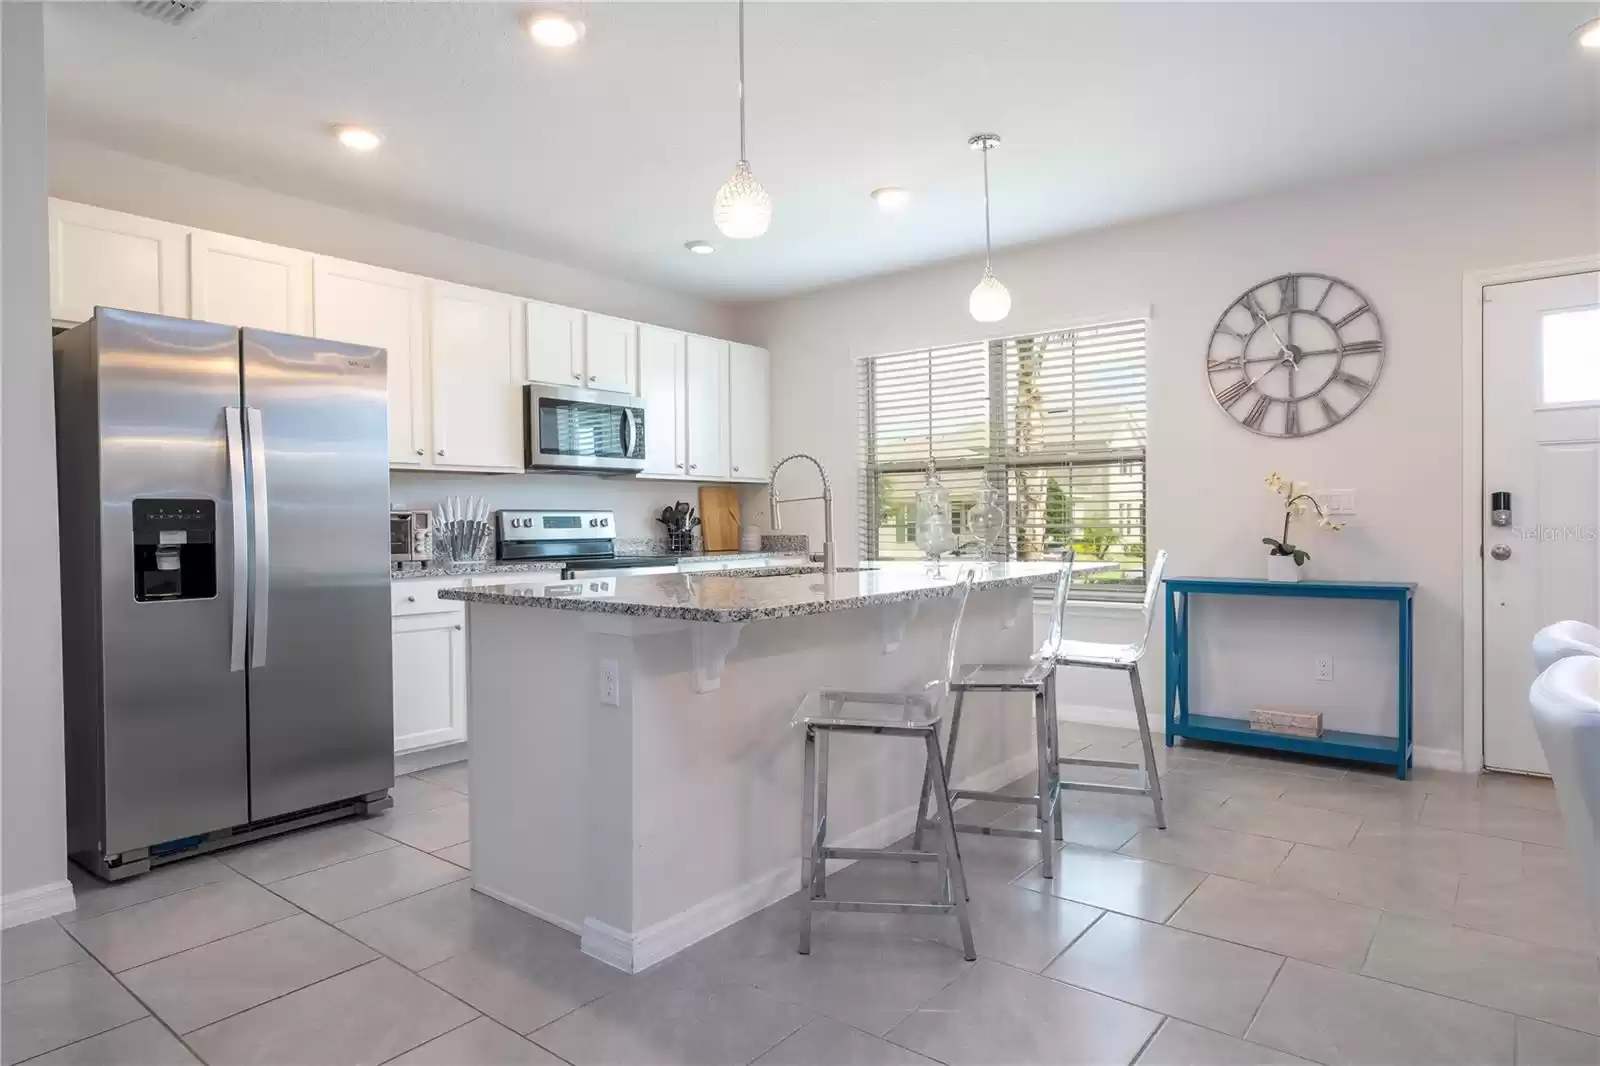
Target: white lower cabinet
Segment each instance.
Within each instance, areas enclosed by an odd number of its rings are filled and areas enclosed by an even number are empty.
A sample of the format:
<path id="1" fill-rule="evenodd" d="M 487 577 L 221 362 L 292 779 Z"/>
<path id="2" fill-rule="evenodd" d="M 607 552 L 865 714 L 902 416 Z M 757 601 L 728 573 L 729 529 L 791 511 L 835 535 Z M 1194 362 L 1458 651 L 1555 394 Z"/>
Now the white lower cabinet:
<path id="1" fill-rule="evenodd" d="M 467 650 L 464 611 L 450 611 L 396 616 L 392 619 L 395 753 L 466 740 L 467 732 Z"/>

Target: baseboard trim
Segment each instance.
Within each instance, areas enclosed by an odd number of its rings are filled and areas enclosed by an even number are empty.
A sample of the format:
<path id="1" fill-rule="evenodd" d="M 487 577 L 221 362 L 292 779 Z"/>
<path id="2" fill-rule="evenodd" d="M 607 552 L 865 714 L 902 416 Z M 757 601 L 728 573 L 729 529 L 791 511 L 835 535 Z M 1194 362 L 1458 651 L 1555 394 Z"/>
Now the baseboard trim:
<path id="1" fill-rule="evenodd" d="M 800 887 L 799 862 L 787 862 L 744 883 L 631 934 L 594 919 L 585 920 L 581 933 L 583 952 L 629 974 L 639 972 L 678 953 L 705 938 L 795 893 Z M 909 805 L 834 841 L 840 847 L 881 848 L 907 835 L 913 827 L 917 810 Z M 984 791 L 994 791 L 1036 768 L 1036 755 L 1030 751 L 957 783 L 958 787 Z M 537 913 L 512 901 L 501 899 L 530 913 Z"/>
<path id="2" fill-rule="evenodd" d="M 473 890 L 541 920 L 578 935 L 584 935 L 584 926 L 564 919 L 552 913 L 545 911 L 509 894 L 482 885 L 474 879 L 472 884 Z"/>
<path id="3" fill-rule="evenodd" d="M 72 911 L 75 907 L 75 895 L 70 881 L 64 879 L 56 882 L 8 894 L 0 899 L 0 928 L 8 928 Z"/>
<path id="4" fill-rule="evenodd" d="M 1459 772 L 1463 770 L 1463 761 L 1462 752 L 1458 750 L 1418 746 L 1412 745 L 1412 765 L 1419 767 Z"/>
<path id="5" fill-rule="evenodd" d="M 469 759 L 469 745 L 467 741 L 459 741 L 398 753 L 394 757 L 394 772 L 397 777 L 423 770 Z"/>
<path id="6" fill-rule="evenodd" d="M 1138 728 L 1133 709 L 1074 704 L 1067 704 L 1060 707 L 1058 717 L 1062 721 L 1134 730 Z M 1158 714 L 1150 714 L 1149 725 L 1153 734 L 1164 735 L 1164 718 Z"/>

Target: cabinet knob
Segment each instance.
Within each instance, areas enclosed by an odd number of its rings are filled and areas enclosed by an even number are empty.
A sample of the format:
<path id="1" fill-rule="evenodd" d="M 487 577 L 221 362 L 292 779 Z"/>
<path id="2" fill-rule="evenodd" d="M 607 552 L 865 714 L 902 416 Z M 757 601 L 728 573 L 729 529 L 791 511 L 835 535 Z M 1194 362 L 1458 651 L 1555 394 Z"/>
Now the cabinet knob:
<path id="1" fill-rule="evenodd" d="M 446 452 L 445 449 L 441 448 L 442 449 L 438 449 L 436 454 L 439 456 L 445 456 Z"/>
<path id="2" fill-rule="evenodd" d="M 684 463 L 680 461 L 674 464 L 680 470 L 684 468 Z"/>
<path id="3" fill-rule="evenodd" d="M 740 467 L 735 464 L 732 468 L 733 473 L 739 472 Z"/>
<path id="4" fill-rule="evenodd" d="M 425 455 L 424 449 L 418 448 L 416 451 L 416 455 L 421 456 Z"/>
<path id="5" fill-rule="evenodd" d="M 407 595 L 407 603 L 415 603 L 417 598 L 413 595 Z"/>
<path id="6" fill-rule="evenodd" d="M 596 381 L 596 375 L 588 375 L 588 380 L 591 384 Z"/>
<path id="7" fill-rule="evenodd" d="M 573 373 L 572 378 L 577 381 L 582 381 L 582 375 L 578 373 Z"/>
<path id="8" fill-rule="evenodd" d="M 691 463 L 689 468 L 692 470 L 698 470 L 698 464 Z"/>
<path id="9" fill-rule="evenodd" d="M 454 627 L 458 631 L 462 629 L 463 627 L 461 623 L 456 623 Z"/>

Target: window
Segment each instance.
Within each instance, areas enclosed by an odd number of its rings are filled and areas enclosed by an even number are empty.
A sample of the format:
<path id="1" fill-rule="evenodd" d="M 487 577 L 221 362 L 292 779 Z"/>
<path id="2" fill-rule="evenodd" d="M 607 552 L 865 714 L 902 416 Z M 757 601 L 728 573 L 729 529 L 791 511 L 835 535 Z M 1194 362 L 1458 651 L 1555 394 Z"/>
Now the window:
<path id="1" fill-rule="evenodd" d="M 1587 308 L 1545 314 L 1542 324 L 1542 403 L 1549 404 L 1592 403 L 1600 400 L 1600 335 L 1600 308 Z"/>
<path id="2" fill-rule="evenodd" d="M 1080 562 L 1100 562 L 1104 568 L 1086 576 L 1084 593 L 1100 599 L 1138 599 L 1143 591 L 1145 535 L 1145 321 L 1129 320 L 1073 329 L 867 358 L 860 365 L 863 441 L 860 541 L 862 558 L 913 559 L 921 555 L 915 543 L 915 498 L 931 457 L 951 495 L 957 533 L 986 482 L 1003 494 L 1008 526 L 1000 551 L 1010 559 L 1048 559 L 1072 545 Z"/>

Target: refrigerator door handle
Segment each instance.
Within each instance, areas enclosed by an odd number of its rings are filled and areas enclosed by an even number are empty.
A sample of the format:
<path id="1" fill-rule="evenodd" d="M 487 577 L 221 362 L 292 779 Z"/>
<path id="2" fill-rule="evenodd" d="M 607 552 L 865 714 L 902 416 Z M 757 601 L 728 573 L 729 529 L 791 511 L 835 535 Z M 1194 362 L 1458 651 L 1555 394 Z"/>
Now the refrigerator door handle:
<path id="1" fill-rule="evenodd" d="M 230 661 L 230 672 L 242 671 L 245 667 L 246 627 L 249 589 L 247 532 L 248 528 L 244 447 L 240 407 L 225 407 L 231 512 L 231 538 L 233 550 Z"/>
<path id="2" fill-rule="evenodd" d="M 245 411 L 251 460 L 252 516 L 255 573 L 253 595 L 254 615 L 251 627 L 251 667 L 265 667 L 268 624 L 268 576 L 270 572 L 266 454 L 263 438 L 263 416 L 259 409 L 247 407 Z"/>

